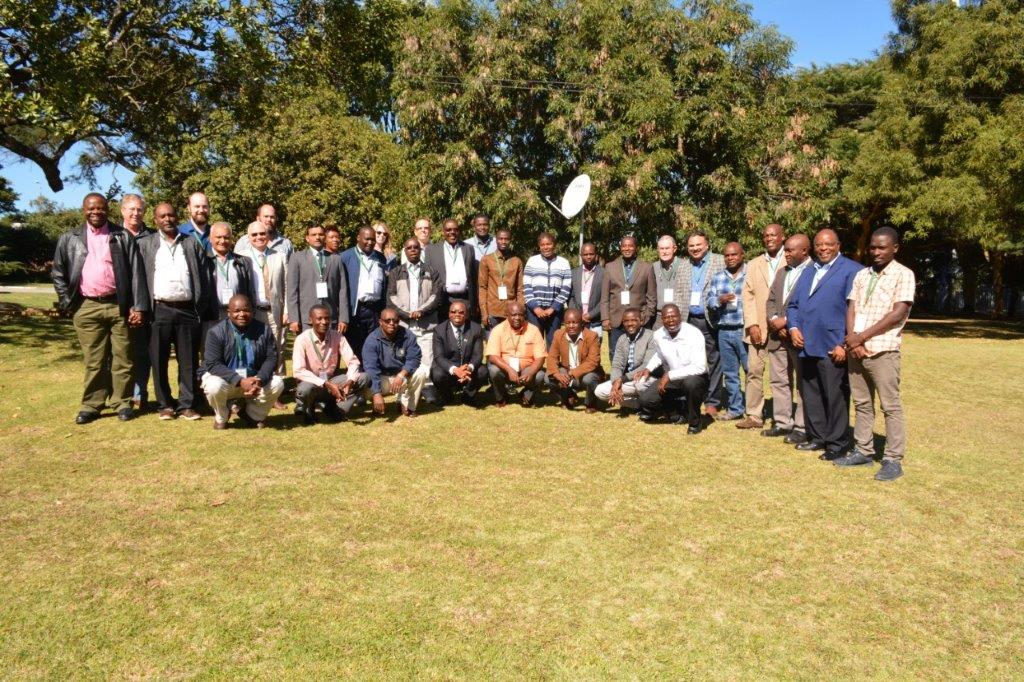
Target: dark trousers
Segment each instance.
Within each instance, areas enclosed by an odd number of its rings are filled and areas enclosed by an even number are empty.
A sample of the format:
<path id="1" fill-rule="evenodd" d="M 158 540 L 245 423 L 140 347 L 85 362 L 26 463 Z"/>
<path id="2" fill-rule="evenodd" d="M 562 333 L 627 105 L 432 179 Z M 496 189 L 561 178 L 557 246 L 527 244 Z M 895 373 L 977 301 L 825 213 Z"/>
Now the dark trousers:
<path id="1" fill-rule="evenodd" d="M 384 306 L 383 302 L 359 302 L 356 313 L 351 318 L 345 334 L 346 339 L 355 355 L 362 361 L 363 346 L 367 338 L 379 325 L 379 318 Z"/>
<path id="2" fill-rule="evenodd" d="M 197 369 L 201 324 L 199 318 L 191 305 L 179 308 L 156 302 L 150 341 L 150 360 L 153 369 L 155 394 L 160 409 L 177 408 L 181 410 L 194 409 L 194 402 L 197 389 Z M 167 369 L 173 344 L 178 365 L 178 401 L 172 398 Z"/>
<path id="3" fill-rule="evenodd" d="M 132 356 L 133 366 L 132 370 L 133 392 L 133 398 L 144 402 L 148 400 L 148 386 L 150 379 L 151 368 L 150 355 L 151 322 L 147 320 L 140 327 L 129 328 L 129 335 L 132 347 Z"/>
<path id="4" fill-rule="evenodd" d="M 508 402 L 512 386 L 505 372 L 492 364 L 488 364 L 488 371 L 492 389 L 496 402 Z M 540 369 L 533 375 L 528 383 L 522 386 L 522 398 L 527 401 L 532 401 L 535 391 L 540 389 L 544 384 L 546 376 L 544 370 Z"/>
<path id="5" fill-rule="evenodd" d="M 562 326 L 563 310 L 557 310 L 552 315 L 542 321 L 533 313 L 532 309 L 527 308 L 526 312 L 527 320 L 531 323 L 538 327 L 544 337 L 548 348 L 552 343 L 555 332 Z"/>
<path id="6" fill-rule="evenodd" d="M 836 365 L 830 358 L 800 357 L 800 390 L 808 439 L 814 442 L 823 443 L 829 451 L 845 450 L 849 445 L 848 429 L 849 419 L 850 391 L 846 365 Z"/>
<path id="7" fill-rule="evenodd" d="M 717 408 L 721 405 L 722 379 L 722 370 L 716 332 L 703 316 L 690 314 L 687 322 L 701 331 L 704 337 L 708 371 L 708 385 L 704 403 L 709 406 Z"/>
<path id="8" fill-rule="evenodd" d="M 548 375 L 547 382 L 552 391 L 556 393 L 564 403 L 571 395 L 576 395 L 579 390 L 584 389 L 585 393 L 584 405 L 587 407 L 596 407 L 595 389 L 601 381 L 601 375 L 595 372 L 590 372 L 585 374 L 579 379 L 571 378 L 568 387 L 563 387 L 559 381 L 552 375 Z M 559 372 L 566 375 L 569 371 L 564 368 L 560 368 Z"/>
<path id="9" fill-rule="evenodd" d="M 682 413 L 690 427 L 699 427 L 701 423 L 701 405 L 707 390 L 708 375 L 702 374 L 669 381 L 665 394 L 660 394 L 657 387 L 657 381 L 651 383 L 639 395 L 641 413 L 653 417 L 660 411 L 671 421 L 678 421 Z"/>
<path id="10" fill-rule="evenodd" d="M 460 384 L 454 376 L 435 365 L 430 370 L 431 381 L 445 403 L 451 403 L 456 396 L 468 401 L 475 400 L 479 391 L 487 380 L 487 367 L 483 365 L 475 367 L 469 384 Z"/>

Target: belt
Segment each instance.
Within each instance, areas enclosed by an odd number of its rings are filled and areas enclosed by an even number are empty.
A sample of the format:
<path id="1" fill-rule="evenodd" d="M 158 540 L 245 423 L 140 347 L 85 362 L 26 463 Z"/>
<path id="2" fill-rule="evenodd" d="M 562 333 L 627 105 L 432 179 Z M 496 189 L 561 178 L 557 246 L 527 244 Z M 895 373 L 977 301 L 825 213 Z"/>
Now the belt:
<path id="1" fill-rule="evenodd" d="M 94 302 L 103 303 L 116 303 L 117 299 L 116 294 L 111 294 L 104 296 L 82 296 L 86 299 Z"/>
<path id="2" fill-rule="evenodd" d="M 156 302 L 164 306 L 169 307 L 180 309 L 189 309 L 193 307 L 193 304 L 191 300 L 185 301 L 178 301 L 156 300 Z"/>
<path id="3" fill-rule="evenodd" d="M 257 305 L 256 304 L 255 309 L 262 311 L 268 311 L 272 310 L 270 305 L 260 306 L 262 305 Z"/>
<path id="4" fill-rule="evenodd" d="M 741 324 L 723 325 L 721 324 L 717 326 L 719 330 L 739 330 L 743 329 L 743 325 Z"/>

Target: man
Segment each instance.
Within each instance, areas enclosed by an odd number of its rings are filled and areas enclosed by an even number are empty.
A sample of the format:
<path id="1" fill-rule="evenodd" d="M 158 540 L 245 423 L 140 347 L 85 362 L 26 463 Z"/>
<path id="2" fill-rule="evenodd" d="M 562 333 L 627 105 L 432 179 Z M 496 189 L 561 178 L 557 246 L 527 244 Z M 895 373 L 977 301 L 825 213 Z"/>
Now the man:
<path id="1" fill-rule="evenodd" d="M 766 309 L 767 302 L 776 274 L 784 263 L 783 244 L 785 240 L 783 229 L 780 224 L 769 224 L 762 231 L 762 243 L 766 252 L 748 262 L 742 295 L 743 325 L 749 342 L 745 391 L 745 417 L 735 425 L 740 429 L 760 429 L 763 425 L 764 396 L 763 385 L 763 375 L 769 352 L 767 346 L 770 339 Z"/>
<path id="2" fill-rule="evenodd" d="M 61 236 L 56 247 L 51 275 L 61 311 L 71 317 L 83 354 L 85 373 L 81 407 L 75 419 L 76 424 L 84 425 L 98 418 L 101 410 L 109 404 L 121 421 L 131 420 L 135 414 L 130 404 L 132 389 L 132 354 L 128 328 L 142 325 L 144 311 L 149 311 L 149 295 L 135 241 L 123 230 L 108 222 L 108 202 L 101 194 L 91 193 L 84 198 L 82 206 L 85 224 Z"/>
<path id="3" fill-rule="evenodd" d="M 356 243 L 353 247 L 343 252 L 340 256 L 344 271 L 348 296 L 349 324 L 345 333 L 350 345 L 357 356 L 363 361 L 363 347 L 366 340 L 377 327 L 380 315 L 386 305 L 386 286 L 387 266 L 383 255 L 374 249 L 375 235 L 372 228 L 364 227 L 358 231 Z"/>
<path id="4" fill-rule="evenodd" d="M 283 252 L 279 252 L 269 247 L 269 231 L 263 223 L 255 221 L 248 225 L 245 250 L 240 252 L 236 243 L 235 252 L 249 257 L 253 264 L 254 280 L 253 284 L 254 298 L 252 302 L 254 318 L 268 326 L 275 341 L 279 363 L 276 372 L 283 375 L 286 320 L 287 258 Z"/>
<path id="5" fill-rule="evenodd" d="M 857 449 L 834 464 L 841 466 L 859 466 L 873 463 L 874 396 L 877 392 L 885 420 L 886 441 L 881 470 L 875 475 L 875 480 L 890 481 L 903 475 L 902 465 L 905 449 L 906 429 L 900 392 L 902 330 L 909 316 L 915 293 L 915 275 L 910 269 L 895 261 L 899 246 L 899 237 L 894 229 L 886 226 L 873 231 L 869 251 L 873 264 L 857 273 L 848 297 L 846 346 L 849 350 L 848 355 L 850 388 L 855 408 L 854 438 Z"/>
<path id="6" fill-rule="evenodd" d="M 706 359 L 709 372 L 708 393 L 705 399 L 705 411 L 712 418 L 716 417 L 720 403 L 719 395 L 722 381 L 719 352 L 713 328 L 707 317 L 706 299 L 713 277 L 725 268 L 723 256 L 711 253 L 707 236 L 700 232 L 695 232 L 688 236 L 686 244 L 688 257 L 683 259 L 677 271 L 673 289 L 674 303 L 685 315 L 685 321 L 699 330 L 704 335 L 706 350 Z"/>
<path id="7" fill-rule="evenodd" d="M 341 259 L 328 253 L 325 248 L 325 232 L 323 226 L 313 225 L 306 228 L 306 242 L 309 247 L 295 254 L 288 260 L 286 279 L 287 312 L 290 331 L 295 335 L 310 327 L 309 312 L 314 305 L 327 305 L 331 313 L 331 323 L 343 334 L 349 323 L 347 282 L 342 270 Z"/>
<path id="8" fill-rule="evenodd" d="M 580 250 L 580 265 L 571 270 L 571 286 L 570 295 L 567 303 L 568 307 L 577 309 L 581 311 L 584 326 L 597 334 L 600 343 L 603 338 L 603 331 L 601 307 L 601 294 L 604 275 L 604 269 L 600 263 L 595 245 L 589 242 L 583 244 Z"/>
<path id="9" fill-rule="evenodd" d="M 154 372 L 154 386 L 161 420 L 171 420 L 179 416 L 187 420 L 198 420 L 202 416 L 194 409 L 196 400 L 198 360 L 202 321 L 210 311 L 208 266 L 201 240 L 181 234 L 176 224 L 177 212 L 170 203 L 161 203 L 154 208 L 154 217 L 158 232 L 138 240 L 139 250 L 145 269 L 153 314 L 150 359 Z M 178 367 L 178 399 L 172 397 L 168 374 L 168 366 L 173 345 Z"/>
<path id="10" fill-rule="evenodd" d="M 254 318 L 253 306 L 246 295 L 235 295 L 229 300 L 227 317 L 212 328 L 207 336 L 204 354 L 204 372 L 201 382 L 202 388 L 214 412 L 213 430 L 226 429 L 231 412 L 230 402 L 240 400 L 244 403 L 238 418 L 248 426 L 262 429 L 272 406 L 284 390 L 284 380 L 273 372 L 278 364 L 276 344 L 269 327 Z"/>
<path id="11" fill-rule="evenodd" d="M 369 386 L 369 380 L 366 374 L 361 372 L 359 361 L 341 332 L 334 328 L 329 307 L 322 304 L 315 304 L 310 308 L 308 328 L 296 337 L 293 346 L 293 360 L 292 371 L 297 383 L 295 413 L 308 425 L 315 423 L 315 409 L 318 402 L 324 401 L 323 415 L 329 420 L 335 422 L 344 420 L 354 404 L 360 392 Z M 340 373 L 341 361 L 346 368 L 345 374 Z"/>
<path id="12" fill-rule="evenodd" d="M 421 259 L 425 256 L 427 248 L 431 243 L 432 231 L 432 224 L 429 218 L 423 217 L 415 221 L 413 229 L 413 235 L 417 240 L 421 247 Z M 405 262 L 404 248 L 403 250 L 402 259 Z"/>
<path id="13" fill-rule="evenodd" d="M 267 231 L 267 247 L 282 255 L 286 261 L 290 259 L 294 252 L 294 247 L 290 240 L 278 230 L 278 218 L 275 207 L 268 203 L 260 206 L 256 213 L 255 223 L 259 223 Z M 250 247 L 247 235 L 242 235 L 235 247 L 236 253 L 244 254 Z"/>
<path id="14" fill-rule="evenodd" d="M 777 272 L 766 304 L 769 332 L 766 348 L 769 356 L 769 372 L 773 403 L 773 427 L 761 432 L 766 437 L 784 437 L 786 443 L 795 445 L 806 440 L 803 403 L 802 399 L 798 402 L 794 400 L 800 381 L 798 349 L 793 346 L 786 327 L 787 320 L 786 307 L 803 271 L 811 262 L 809 255 L 811 246 L 809 238 L 801 233 L 786 239 L 783 251 L 786 264 L 783 269 Z"/>
<path id="15" fill-rule="evenodd" d="M 744 334 L 742 293 L 746 272 L 743 247 L 737 242 L 729 242 L 723 252 L 726 269 L 714 275 L 706 300 L 706 305 L 714 325 L 726 390 L 727 409 L 716 416 L 721 421 L 739 420 L 743 415 L 745 403 L 740 378 L 740 368 L 747 374 L 747 353 Z"/>
<path id="16" fill-rule="evenodd" d="M 559 396 L 567 409 L 573 409 L 577 402 L 577 394 L 580 389 L 585 390 L 584 407 L 588 414 L 596 413 L 595 389 L 603 378 L 603 371 L 601 367 L 600 346 L 597 334 L 584 328 L 580 310 L 568 309 L 564 316 L 564 328 L 556 331 L 552 345 L 546 359 L 547 383 Z"/>
<path id="17" fill-rule="evenodd" d="M 524 270 L 523 261 L 511 253 L 511 231 L 503 228 L 498 230 L 495 236 L 496 250 L 485 255 L 480 261 L 478 276 L 478 298 L 481 315 L 480 319 L 484 328 L 490 329 L 506 319 L 508 303 L 513 300 L 524 305 L 523 278 Z"/>
<path id="18" fill-rule="evenodd" d="M 701 431 L 701 402 L 706 393 L 708 380 L 704 338 L 700 330 L 689 324 L 683 323 L 679 308 L 674 304 L 665 304 L 662 309 L 663 327 L 654 333 L 656 351 L 635 380 L 645 381 L 659 368 L 662 372 L 660 378 L 648 384 L 640 394 L 640 421 L 651 422 L 656 419 L 655 412 L 660 409 L 671 423 L 688 423 L 688 435 L 695 435 Z M 679 415 L 679 404 L 681 400 L 685 401 L 685 417 Z"/>
<path id="19" fill-rule="evenodd" d="M 656 345 L 653 333 L 641 325 L 640 309 L 631 306 L 623 312 L 622 324 L 625 332 L 619 339 L 612 353 L 610 380 L 596 386 L 595 393 L 596 398 L 621 407 L 635 410 L 639 408 L 639 396 L 652 380 L 640 378 L 640 374 L 656 351 Z"/>
<path id="20" fill-rule="evenodd" d="M 448 323 L 438 325 L 433 334 L 432 362 L 430 373 L 434 385 L 445 404 L 450 404 L 457 394 L 463 404 L 476 406 L 476 397 L 487 376 L 487 369 L 483 363 L 483 330 L 480 325 L 468 319 L 468 311 L 465 302 L 455 301 L 449 306 Z"/>
<path id="21" fill-rule="evenodd" d="M 656 311 L 656 296 L 657 286 L 652 265 L 637 258 L 637 242 L 635 236 L 627 235 L 620 239 L 620 257 L 606 266 L 601 291 L 601 315 L 603 328 L 608 331 L 610 348 L 615 348 L 619 338 L 624 332 L 622 328 L 622 315 L 625 308 L 635 306 L 640 308 L 642 325 L 647 326 L 651 323 Z"/>
<path id="22" fill-rule="evenodd" d="M 132 352 L 132 372 L 133 382 L 132 407 L 138 411 L 146 410 L 148 399 L 148 387 L 150 375 L 149 348 L 152 322 L 143 316 L 142 322 L 135 326 L 129 326 L 128 330 Z M 120 209 L 124 229 L 133 240 L 153 233 L 153 230 L 147 227 L 144 222 L 145 203 L 142 197 L 136 194 L 126 194 L 122 197 Z"/>
<path id="23" fill-rule="evenodd" d="M 444 221 L 442 228 L 443 240 L 439 243 L 430 245 L 423 256 L 425 263 L 438 273 L 441 284 L 441 298 L 438 309 L 440 315 L 446 315 L 450 302 L 454 300 L 462 300 L 467 302 L 471 317 L 475 316 L 478 306 L 477 302 L 478 288 L 478 266 L 473 247 L 460 240 L 460 228 L 458 222 L 450 218 Z"/>
<path id="24" fill-rule="evenodd" d="M 421 261 L 420 245 L 417 239 L 411 237 L 404 242 L 403 253 L 406 262 L 392 270 L 388 278 L 388 304 L 398 310 L 401 324 L 413 334 L 421 351 L 421 365 L 424 373 L 429 373 L 432 366 L 433 354 L 433 335 L 439 319 L 438 310 L 440 303 L 441 282 L 437 272 Z M 427 390 L 427 399 L 432 401 L 433 397 Z"/>
<path id="25" fill-rule="evenodd" d="M 507 308 L 509 318 L 492 329 L 484 351 L 488 361 L 488 371 L 497 407 L 504 407 L 508 402 L 510 395 L 510 387 L 522 387 L 521 403 L 525 408 L 533 405 L 534 391 L 543 385 L 544 375 L 542 367 L 547 353 L 544 338 L 536 326 L 527 322 L 524 308 L 517 302 L 510 302 Z"/>
<path id="26" fill-rule="evenodd" d="M 412 418 L 416 416 L 416 410 L 420 395 L 427 373 L 421 366 L 421 353 L 414 336 L 399 324 L 400 319 L 398 311 L 392 307 L 385 307 L 380 314 L 379 325 L 368 337 L 363 348 L 363 367 L 369 378 L 373 412 L 382 416 L 385 412 L 384 396 L 396 395 L 403 415 Z"/>
<path id="27" fill-rule="evenodd" d="M 472 219 L 471 226 L 475 235 L 465 241 L 473 248 L 476 261 L 480 263 L 486 255 L 493 253 L 498 249 L 494 236 L 491 235 L 489 217 L 482 213 L 479 213 Z"/>
<path id="28" fill-rule="evenodd" d="M 342 247 L 342 241 L 339 229 L 334 225 L 327 225 L 324 227 L 325 235 L 325 250 L 331 254 L 340 254 Z"/>
<path id="29" fill-rule="evenodd" d="M 195 192 L 189 195 L 187 207 L 191 219 L 177 227 L 177 232 L 186 237 L 195 239 L 202 248 L 203 253 L 209 254 L 211 250 L 209 235 L 209 224 L 210 206 L 206 195 L 201 192 Z"/>
<path id="30" fill-rule="evenodd" d="M 656 330 L 662 326 L 661 317 L 661 311 L 664 305 L 674 301 L 674 294 L 675 278 L 682 261 L 677 256 L 677 244 L 675 238 L 670 235 L 663 235 L 657 241 L 658 262 L 653 266 L 657 288 L 656 299 L 656 312 L 653 326 Z"/>
<path id="31" fill-rule="evenodd" d="M 563 312 L 571 292 L 572 272 L 567 259 L 556 254 L 556 238 L 552 233 L 544 232 L 538 236 L 538 248 L 540 253 L 532 256 L 528 259 L 524 271 L 524 292 L 527 320 L 541 331 L 547 344 L 552 342 L 555 331 L 561 327 Z"/>
<path id="32" fill-rule="evenodd" d="M 231 227 L 228 223 L 217 221 L 210 226 L 209 234 L 213 257 L 206 261 L 211 294 L 208 299 L 210 305 L 203 326 L 201 348 L 205 348 L 205 339 L 208 331 L 220 321 L 226 319 L 229 301 L 236 295 L 245 295 L 251 302 L 255 294 L 253 264 L 249 258 L 235 254 L 232 250 L 233 242 Z"/>
<path id="33" fill-rule="evenodd" d="M 808 441 L 796 445 L 797 450 L 825 452 L 819 457 L 830 462 L 843 457 L 848 449 L 849 404 L 850 392 L 846 368 L 846 351 L 843 346 L 846 324 L 847 301 L 856 273 L 862 269 L 860 265 L 841 255 L 839 239 L 833 230 L 827 228 L 819 231 L 814 237 L 815 263 L 804 270 L 787 305 L 787 327 L 794 346 L 799 349 L 800 375 L 800 391 L 805 413 Z"/>

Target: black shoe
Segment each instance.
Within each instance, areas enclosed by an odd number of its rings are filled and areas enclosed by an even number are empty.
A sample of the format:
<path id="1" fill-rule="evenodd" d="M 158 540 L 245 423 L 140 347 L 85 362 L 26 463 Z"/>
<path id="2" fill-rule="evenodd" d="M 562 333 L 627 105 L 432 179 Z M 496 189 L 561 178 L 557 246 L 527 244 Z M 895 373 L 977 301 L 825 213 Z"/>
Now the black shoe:
<path id="1" fill-rule="evenodd" d="M 882 481 L 891 481 L 902 476 L 903 472 L 902 467 L 900 462 L 896 460 L 883 460 L 881 469 L 874 475 L 875 480 Z"/>
<path id="2" fill-rule="evenodd" d="M 778 437 L 787 436 L 792 433 L 792 429 L 785 429 L 775 426 L 771 427 L 773 428 L 762 430 L 761 435 L 765 437 Z"/>
<path id="3" fill-rule="evenodd" d="M 846 458 L 846 449 L 838 449 L 836 450 L 827 450 L 819 456 L 819 460 L 833 462 Z"/>
<path id="4" fill-rule="evenodd" d="M 335 402 L 330 401 L 324 406 L 323 416 L 326 420 L 332 423 L 339 423 L 345 420 L 345 415 Z"/>
<path id="5" fill-rule="evenodd" d="M 99 418 L 99 412 L 90 412 L 82 411 L 77 414 L 75 419 L 75 423 L 79 425 L 84 425 L 89 423 Z"/>
<path id="6" fill-rule="evenodd" d="M 135 418 L 136 415 L 134 411 L 131 407 L 126 407 L 119 410 L 117 414 L 119 420 L 123 422 L 129 421 Z"/>
<path id="7" fill-rule="evenodd" d="M 854 450 L 844 457 L 833 462 L 834 466 L 847 467 L 860 466 L 873 464 L 874 460 L 856 450 Z"/>
<path id="8" fill-rule="evenodd" d="M 647 412 L 641 411 L 637 413 L 638 420 L 642 423 L 649 424 L 657 421 L 657 417 Z"/>
<path id="9" fill-rule="evenodd" d="M 806 440 L 795 445 L 795 449 L 799 451 L 821 451 L 826 449 L 825 443 L 823 443 Z"/>
<path id="10" fill-rule="evenodd" d="M 700 433 L 702 429 L 698 426 L 689 426 L 687 430 L 687 434 L 690 435 L 695 435 Z"/>
<path id="11" fill-rule="evenodd" d="M 806 434 L 802 431 L 794 429 L 784 438 L 784 442 L 790 444 L 797 444 L 804 443 L 808 440 Z"/>

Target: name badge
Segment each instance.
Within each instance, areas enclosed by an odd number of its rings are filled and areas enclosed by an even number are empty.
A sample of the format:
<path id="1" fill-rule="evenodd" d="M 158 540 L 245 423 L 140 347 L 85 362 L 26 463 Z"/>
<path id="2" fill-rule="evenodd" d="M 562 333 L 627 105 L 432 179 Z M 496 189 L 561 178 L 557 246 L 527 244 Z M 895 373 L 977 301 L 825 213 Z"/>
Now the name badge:
<path id="1" fill-rule="evenodd" d="M 509 357 L 506 361 L 509 366 L 515 371 L 518 372 L 520 371 L 520 359 L 517 357 Z"/>
<path id="2" fill-rule="evenodd" d="M 248 370 L 245 368 L 239 368 L 234 370 L 236 374 L 240 379 L 244 379 L 248 378 Z"/>
<path id="3" fill-rule="evenodd" d="M 625 305 L 630 305 L 630 293 L 627 289 L 626 291 L 620 291 L 620 304 Z"/>
<path id="4" fill-rule="evenodd" d="M 221 306 L 227 306 L 230 300 L 234 294 L 233 290 L 229 288 L 220 288 L 219 291 L 219 298 Z"/>
<path id="5" fill-rule="evenodd" d="M 860 333 L 866 330 L 868 326 L 866 314 L 862 313 L 856 313 L 855 316 L 854 327 L 853 329 L 854 333 Z"/>
<path id="6" fill-rule="evenodd" d="M 674 298 L 674 289 L 669 288 L 664 290 L 663 289 L 662 302 L 665 303 L 672 303 Z"/>
<path id="7" fill-rule="evenodd" d="M 701 304 L 701 292 L 697 291 L 692 291 L 690 297 L 689 305 L 692 307 L 699 307 Z"/>
<path id="8" fill-rule="evenodd" d="M 316 297 L 319 299 L 325 299 L 329 297 L 328 290 L 328 286 L 327 282 L 316 282 Z"/>
<path id="9" fill-rule="evenodd" d="M 501 284 L 498 288 L 498 299 L 503 301 L 508 299 L 508 291 L 507 286 Z"/>

